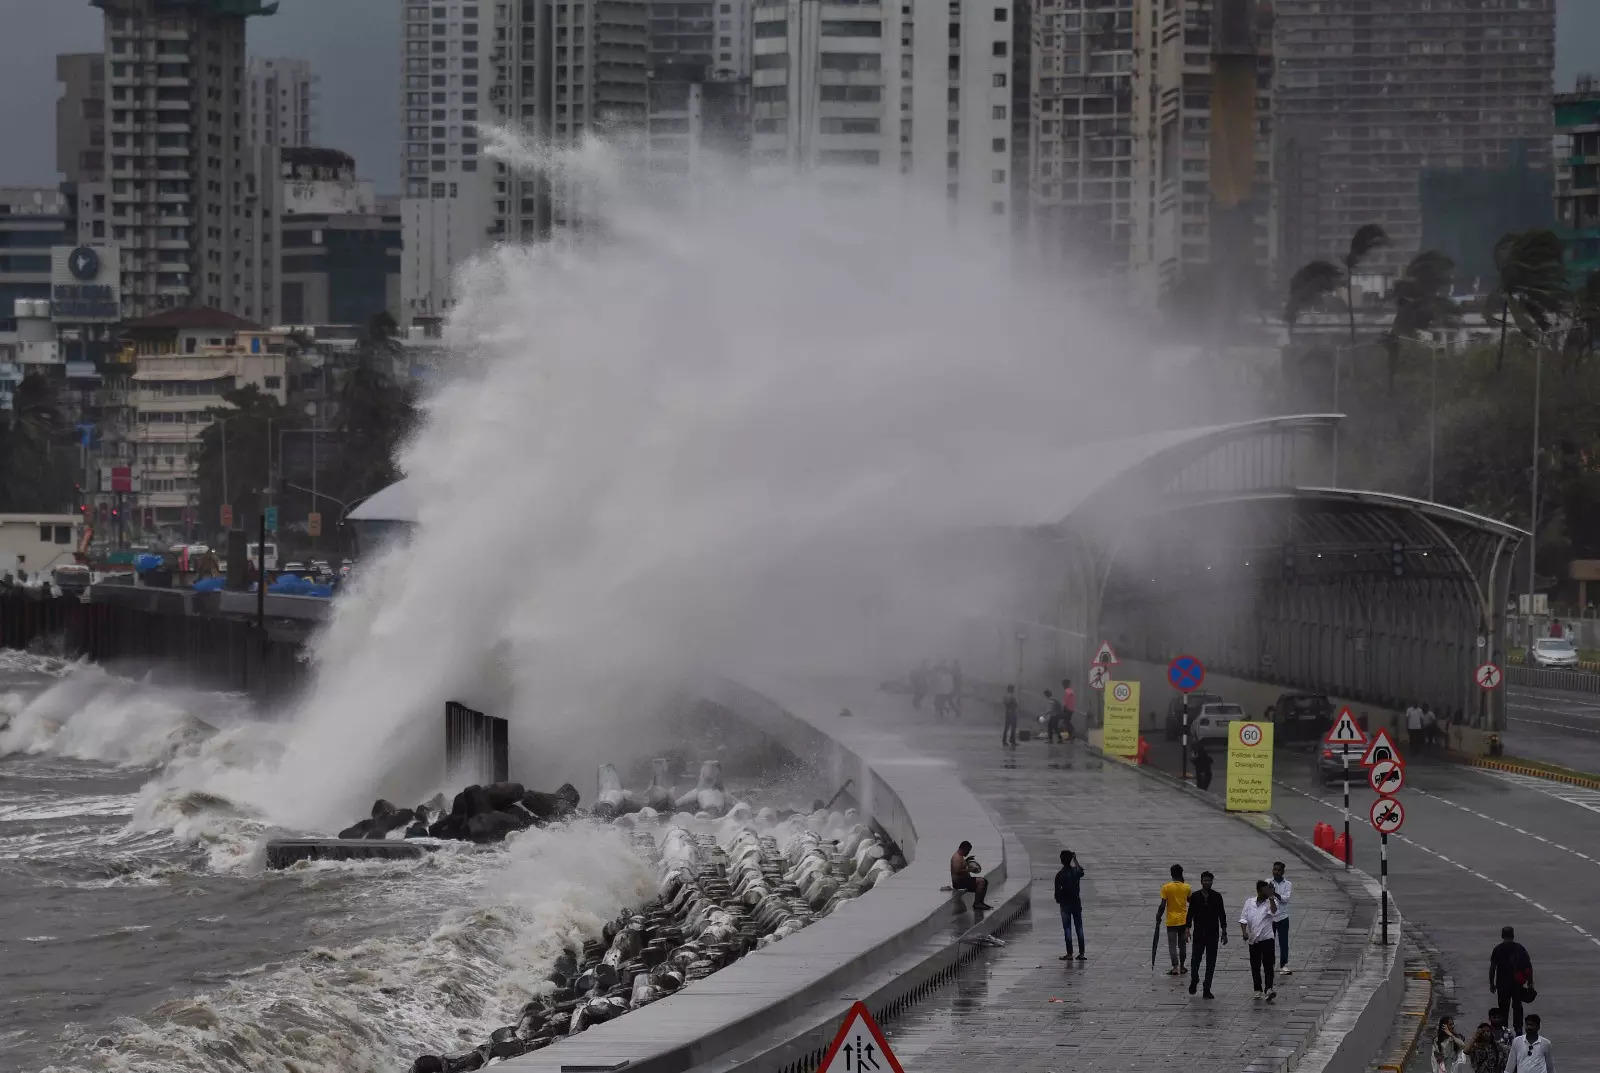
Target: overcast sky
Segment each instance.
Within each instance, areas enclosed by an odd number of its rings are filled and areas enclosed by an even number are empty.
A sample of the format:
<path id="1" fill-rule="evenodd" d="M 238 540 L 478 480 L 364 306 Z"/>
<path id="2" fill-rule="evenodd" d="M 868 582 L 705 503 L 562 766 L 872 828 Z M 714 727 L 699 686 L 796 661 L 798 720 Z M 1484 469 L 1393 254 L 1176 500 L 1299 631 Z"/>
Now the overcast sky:
<path id="1" fill-rule="evenodd" d="M 252 55 L 302 57 L 311 61 L 320 78 L 318 142 L 354 154 L 362 176 L 376 179 L 382 192 L 397 192 L 400 144 L 398 68 L 400 0 L 282 0 L 278 14 L 249 20 L 249 49 Z M 16 13 L 27 7 L 26 19 L 12 19 L 0 40 L 0 117 L 0 185 L 53 185 L 60 180 L 54 169 L 55 53 L 101 49 L 101 13 L 85 0 L 0 0 L 0 4 Z M 1595 0 L 1558 0 L 1557 89 L 1570 89 L 1579 70 L 1600 67 L 1600 3 Z"/>

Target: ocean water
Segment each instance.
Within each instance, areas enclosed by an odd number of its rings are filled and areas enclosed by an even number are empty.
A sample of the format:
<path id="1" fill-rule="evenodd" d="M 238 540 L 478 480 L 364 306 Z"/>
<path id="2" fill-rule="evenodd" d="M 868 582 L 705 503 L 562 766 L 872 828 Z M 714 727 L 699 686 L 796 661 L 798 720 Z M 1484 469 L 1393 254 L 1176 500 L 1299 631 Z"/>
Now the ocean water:
<path id="1" fill-rule="evenodd" d="M 561 947 L 597 934 L 604 921 L 653 892 L 654 877 L 620 830 L 586 822 L 523 833 L 502 851 L 451 846 L 420 861 L 309 865 L 282 872 L 264 872 L 260 848 L 273 827 L 262 817 L 219 797 L 172 787 L 168 779 L 207 750 L 245 755 L 274 731 L 240 697 L 181 693 L 13 652 L 0 654 L 0 796 L 0 1069 L 70 1071 L 402 1071 L 418 1053 L 465 1049 L 510 1020 Z"/>

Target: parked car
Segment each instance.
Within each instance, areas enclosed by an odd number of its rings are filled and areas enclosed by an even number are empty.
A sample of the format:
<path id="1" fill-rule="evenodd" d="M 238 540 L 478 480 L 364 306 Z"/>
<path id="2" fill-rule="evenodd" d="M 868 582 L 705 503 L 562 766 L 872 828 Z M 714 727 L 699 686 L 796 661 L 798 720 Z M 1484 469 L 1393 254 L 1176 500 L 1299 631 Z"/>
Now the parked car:
<path id="1" fill-rule="evenodd" d="M 1170 700 L 1164 728 L 1165 738 L 1170 741 L 1180 740 L 1182 735 L 1183 695 L 1177 695 Z M 1202 707 L 1208 703 L 1220 703 L 1224 701 L 1220 695 L 1204 692 L 1188 693 L 1188 706 L 1191 728 Z"/>
<path id="2" fill-rule="evenodd" d="M 1249 718 L 1239 704 L 1223 702 L 1202 704 L 1197 715 L 1191 712 L 1190 733 L 1191 740 L 1226 741 L 1228 736 L 1228 722 Z"/>
<path id="3" fill-rule="evenodd" d="M 1334 707 L 1327 696 L 1319 693 L 1294 692 L 1280 695 L 1274 706 L 1274 738 L 1278 742 L 1319 740 L 1332 726 L 1335 715 Z"/>
<path id="4" fill-rule="evenodd" d="M 1578 653 L 1571 641 L 1565 638 L 1540 638 L 1527 651 L 1527 661 L 1530 666 L 1542 668 L 1575 668 L 1578 663 Z"/>

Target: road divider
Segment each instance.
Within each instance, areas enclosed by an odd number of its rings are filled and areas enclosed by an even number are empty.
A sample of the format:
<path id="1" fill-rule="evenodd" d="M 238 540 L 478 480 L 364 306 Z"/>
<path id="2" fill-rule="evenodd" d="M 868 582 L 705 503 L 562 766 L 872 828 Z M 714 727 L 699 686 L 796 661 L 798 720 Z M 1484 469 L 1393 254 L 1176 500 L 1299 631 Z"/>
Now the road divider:
<path id="1" fill-rule="evenodd" d="M 1465 765 L 1546 779 L 1589 789 L 1600 790 L 1600 776 L 1512 757 L 1485 757 L 1451 751 L 1447 754 L 1450 759 Z"/>

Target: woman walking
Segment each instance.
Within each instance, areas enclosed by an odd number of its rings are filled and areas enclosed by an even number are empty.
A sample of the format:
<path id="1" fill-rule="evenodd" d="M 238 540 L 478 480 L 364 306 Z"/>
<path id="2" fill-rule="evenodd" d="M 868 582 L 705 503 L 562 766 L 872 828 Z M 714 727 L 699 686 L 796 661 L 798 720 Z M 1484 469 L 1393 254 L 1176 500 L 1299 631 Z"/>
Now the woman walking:
<path id="1" fill-rule="evenodd" d="M 1456 1033 L 1452 1017 L 1446 1016 L 1440 1019 L 1432 1054 L 1434 1073 L 1468 1073 L 1469 1068 L 1465 1054 L 1467 1045 L 1465 1040 Z"/>

